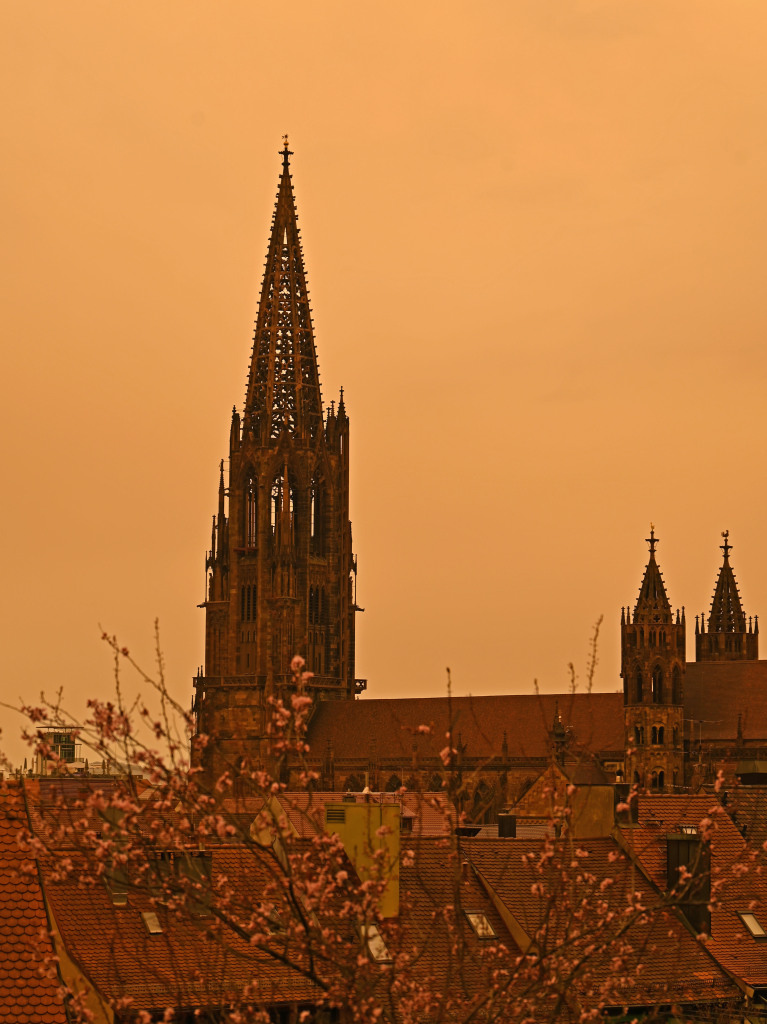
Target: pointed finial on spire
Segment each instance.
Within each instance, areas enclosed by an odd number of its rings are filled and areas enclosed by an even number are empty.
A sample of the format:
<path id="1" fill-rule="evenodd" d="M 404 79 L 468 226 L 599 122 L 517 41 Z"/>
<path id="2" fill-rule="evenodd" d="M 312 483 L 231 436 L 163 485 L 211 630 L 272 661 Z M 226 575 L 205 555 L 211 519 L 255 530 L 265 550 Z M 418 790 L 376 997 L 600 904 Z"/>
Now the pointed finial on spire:
<path id="1" fill-rule="evenodd" d="M 724 544 L 720 546 L 724 553 L 724 557 L 725 561 L 728 560 L 729 551 L 732 550 L 732 546 L 730 545 L 728 540 L 729 534 L 729 530 L 724 530 L 721 535 L 724 539 Z"/>
<path id="2" fill-rule="evenodd" d="M 655 546 L 658 542 L 655 537 L 654 530 L 654 525 L 651 521 L 650 528 L 650 537 L 646 539 L 650 549 L 650 555 L 654 557 L 655 550 Z"/>
<path id="3" fill-rule="evenodd" d="M 281 154 L 283 157 L 283 169 L 287 170 L 289 166 L 289 157 L 294 154 L 289 150 L 288 143 L 288 134 L 286 133 L 282 136 L 283 147 Z"/>

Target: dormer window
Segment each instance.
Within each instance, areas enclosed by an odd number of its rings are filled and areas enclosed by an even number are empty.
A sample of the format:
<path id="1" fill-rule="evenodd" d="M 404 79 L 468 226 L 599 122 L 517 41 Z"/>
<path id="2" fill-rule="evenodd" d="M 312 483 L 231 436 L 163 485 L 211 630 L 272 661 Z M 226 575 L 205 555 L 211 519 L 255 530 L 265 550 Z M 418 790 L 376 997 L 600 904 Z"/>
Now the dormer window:
<path id="1" fill-rule="evenodd" d="M 753 913 L 740 913 L 739 916 L 746 927 L 754 938 L 762 940 L 767 938 L 767 932 Z"/>

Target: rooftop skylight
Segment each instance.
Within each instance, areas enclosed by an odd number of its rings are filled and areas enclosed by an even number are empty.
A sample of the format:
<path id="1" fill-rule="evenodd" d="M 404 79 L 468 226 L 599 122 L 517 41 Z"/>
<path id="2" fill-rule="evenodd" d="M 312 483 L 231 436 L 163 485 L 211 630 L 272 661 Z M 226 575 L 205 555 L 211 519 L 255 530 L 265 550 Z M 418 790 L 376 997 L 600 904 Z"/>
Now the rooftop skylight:
<path id="1" fill-rule="evenodd" d="M 366 942 L 369 954 L 374 961 L 378 963 L 389 963 L 392 959 L 384 940 L 376 924 L 370 924 L 361 926 L 361 933 Z"/>
<path id="2" fill-rule="evenodd" d="M 488 939 L 496 937 L 495 931 L 484 913 L 466 911 L 466 916 L 478 938 L 483 939 Z"/>
<path id="3" fill-rule="evenodd" d="M 740 917 L 752 936 L 758 939 L 767 939 L 767 933 L 753 913 L 739 913 Z"/>
<path id="4" fill-rule="evenodd" d="M 150 935 L 161 934 L 163 930 L 157 914 L 153 911 L 145 911 L 140 914 L 147 930 Z"/>

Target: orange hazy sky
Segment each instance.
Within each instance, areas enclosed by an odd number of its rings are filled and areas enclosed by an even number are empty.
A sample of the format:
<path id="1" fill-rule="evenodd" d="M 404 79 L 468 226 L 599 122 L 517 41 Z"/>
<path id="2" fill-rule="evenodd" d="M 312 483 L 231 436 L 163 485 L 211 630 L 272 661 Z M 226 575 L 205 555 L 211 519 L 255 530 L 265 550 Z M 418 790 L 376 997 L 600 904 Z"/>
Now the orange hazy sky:
<path id="1" fill-rule="evenodd" d="M 571 659 L 582 673 L 593 623 L 604 614 L 596 688 L 617 688 L 619 607 L 636 599 L 652 519 L 671 602 L 687 606 L 689 655 L 695 612 L 708 608 L 727 527 L 747 613 L 767 613 L 767 527 L 765 521 L 767 178 L 767 6 L 763 0 L 548 0 L 260 3 L 255 0 L 37 0 L 0 5 L 3 374 L 2 379 L 3 695 L 11 703 L 63 685 L 70 706 L 111 691 L 110 661 L 98 623 L 150 661 L 153 619 L 159 615 L 172 689 L 186 705 L 202 654 L 204 561 L 232 404 L 242 402 L 283 132 L 289 132 L 325 402 L 344 385 L 352 427 L 352 518 L 359 569 L 358 674 L 369 679 L 368 696 L 440 695 L 449 664 L 457 693 L 564 689 Z M 18 757 L 15 718 L 3 712 L 6 747 Z"/>

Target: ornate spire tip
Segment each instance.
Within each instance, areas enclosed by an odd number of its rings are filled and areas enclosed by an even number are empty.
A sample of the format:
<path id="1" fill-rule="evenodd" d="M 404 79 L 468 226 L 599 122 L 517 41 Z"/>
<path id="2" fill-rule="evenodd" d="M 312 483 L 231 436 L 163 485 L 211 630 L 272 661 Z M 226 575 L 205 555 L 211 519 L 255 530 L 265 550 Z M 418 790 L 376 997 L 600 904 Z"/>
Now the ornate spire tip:
<path id="1" fill-rule="evenodd" d="M 729 553 L 732 549 L 732 547 L 729 543 L 728 539 L 729 535 L 729 530 L 724 530 L 721 534 L 724 540 L 724 544 L 720 546 L 724 553 L 724 559 L 727 560 Z"/>
<path id="2" fill-rule="evenodd" d="M 645 539 L 649 545 L 651 557 L 655 552 L 655 547 L 658 542 L 655 537 L 654 530 L 654 525 L 652 522 L 650 525 L 650 537 Z"/>

